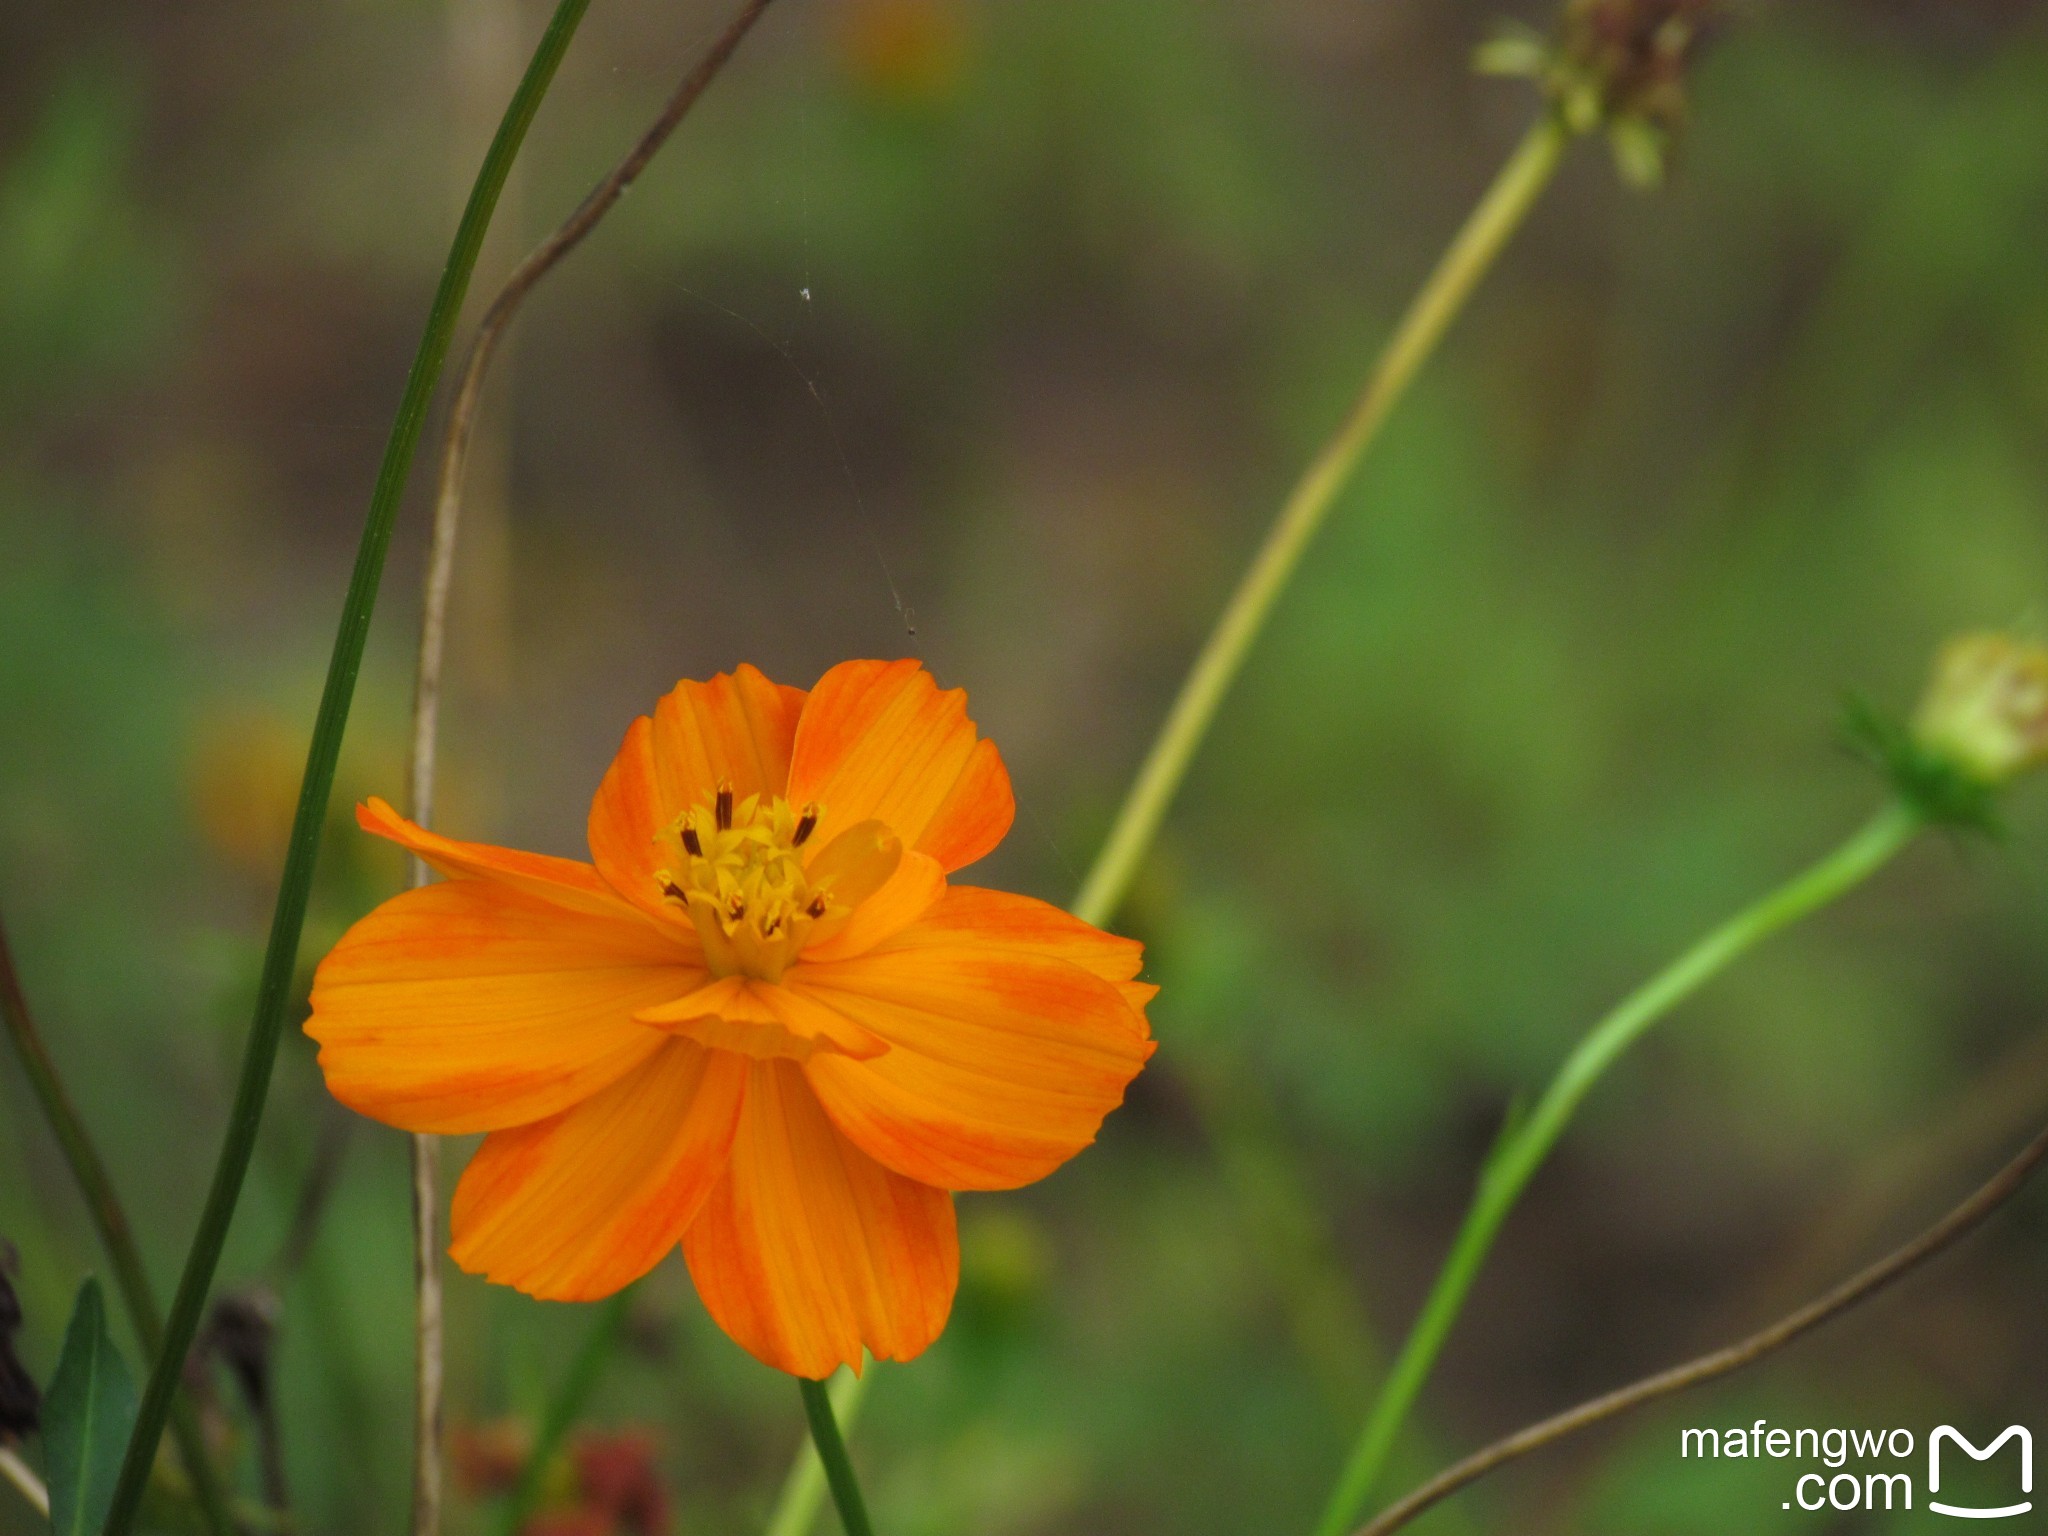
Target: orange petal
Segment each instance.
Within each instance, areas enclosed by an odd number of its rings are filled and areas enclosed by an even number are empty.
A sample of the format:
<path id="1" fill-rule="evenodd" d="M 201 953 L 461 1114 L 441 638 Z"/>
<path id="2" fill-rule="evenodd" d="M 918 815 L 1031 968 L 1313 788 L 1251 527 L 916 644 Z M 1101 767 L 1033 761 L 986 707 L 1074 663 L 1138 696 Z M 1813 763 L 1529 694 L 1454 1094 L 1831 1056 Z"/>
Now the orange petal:
<path id="1" fill-rule="evenodd" d="M 800 960 L 819 961 L 849 958 L 870 949 L 927 915 L 947 892 L 947 882 L 939 862 L 926 854 L 910 853 L 899 862 L 890 878 L 851 912 L 837 932 L 806 947 Z"/>
<path id="2" fill-rule="evenodd" d="M 784 1057 L 802 1061 L 818 1050 L 833 1050 L 865 1058 L 881 1054 L 888 1046 L 831 1009 L 796 1006 L 780 986 L 733 974 L 713 981 L 680 998 L 640 1011 L 635 1017 L 646 1024 L 708 1046 L 756 1057 Z"/>
<path id="3" fill-rule="evenodd" d="M 908 1360 L 927 1348 L 944 1326 L 958 1278 L 958 1246 L 950 1195 L 890 1173 L 837 1134 L 794 1063 L 755 1062 L 728 1170 L 683 1238 L 684 1254 L 705 1306 L 723 1329 L 759 1360 L 793 1374 L 821 1380 L 843 1363 L 860 1369 L 863 1348 L 878 1358 Z"/>
<path id="4" fill-rule="evenodd" d="M 451 1208 L 451 1256 L 463 1269 L 544 1299 L 587 1300 L 609 1295 L 647 1272 L 677 1243 L 726 1167 L 748 1074 L 745 1058 L 672 1040 L 620 1080 L 560 1115 L 488 1136 L 459 1183 Z"/>
<path id="5" fill-rule="evenodd" d="M 850 661 L 830 669 L 811 692 L 798 724 L 789 778 L 791 804 L 820 803 L 825 817 L 820 831 L 836 831 L 872 817 L 886 822 L 912 850 L 932 856 L 947 873 L 983 856 L 999 842 L 1013 821 L 1014 803 L 1008 775 L 992 743 L 980 740 L 967 714 L 964 690 L 940 691 L 930 674 L 913 660 L 893 662 Z"/>
<path id="6" fill-rule="evenodd" d="M 610 917 L 571 910 L 498 880 L 458 879 L 409 891 L 383 903 L 349 930 L 316 970 L 307 1033 L 321 1043 L 319 1061 L 334 1096 L 364 1114 L 408 1130 L 451 1134 L 518 1126 L 557 1113 L 617 1079 L 661 1047 L 667 1037 L 633 1020 L 633 1012 L 692 989 L 705 979 L 674 944 L 622 903 L 610 898 Z"/>
<path id="7" fill-rule="evenodd" d="M 891 1046 L 887 1053 L 866 1062 L 816 1055 L 803 1068 L 838 1129 L 869 1155 L 906 1177 L 952 1189 L 1009 1189 L 1041 1178 L 1089 1144 L 1153 1049 L 1141 1017 L 1124 1001 L 1115 983 L 1058 957 L 928 937 L 921 923 L 863 957 L 793 970 L 783 986 L 851 1017 Z"/>
<path id="8" fill-rule="evenodd" d="M 683 681 L 657 704 L 654 716 L 635 719 L 593 802 L 587 834 L 597 869 L 620 894 L 666 923 L 683 922 L 664 902 L 653 877 L 661 862 L 654 838 L 686 810 L 713 797 L 721 781 L 730 784 L 738 797 L 782 794 L 788 778 L 792 743 L 805 697 L 803 690 L 775 684 L 752 666 L 743 665 L 708 682 Z"/>
<path id="9" fill-rule="evenodd" d="M 455 841 L 421 827 L 398 814 L 385 800 L 374 796 L 357 808 L 357 820 L 362 829 L 397 843 L 449 878 L 491 879 L 574 910 L 609 916 L 631 915 L 590 864 L 486 844 Z"/>
<path id="10" fill-rule="evenodd" d="M 1137 941 L 1110 934 L 1046 902 L 1013 893 L 968 886 L 951 886 L 919 925 L 920 933 L 940 942 L 958 942 L 1047 955 L 1068 961 L 1116 984 L 1125 1001 L 1140 1014 L 1158 991 L 1157 986 L 1135 980 L 1143 965 L 1143 946 Z"/>

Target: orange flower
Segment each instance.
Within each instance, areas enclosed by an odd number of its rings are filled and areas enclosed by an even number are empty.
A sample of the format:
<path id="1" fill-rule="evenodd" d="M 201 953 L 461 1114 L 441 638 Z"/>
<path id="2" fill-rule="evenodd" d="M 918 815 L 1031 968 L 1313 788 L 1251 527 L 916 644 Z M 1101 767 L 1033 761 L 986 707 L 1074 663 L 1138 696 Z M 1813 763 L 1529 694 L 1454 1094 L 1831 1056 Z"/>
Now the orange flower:
<path id="1" fill-rule="evenodd" d="M 735 1341 L 772 1366 L 815 1379 L 862 1358 L 911 1359 L 942 1330 L 959 1272 L 951 1191 L 1009 1189 L 1038 1180 L 1086 1146 L 1151 1053 L 1140 949 L 1031 898 L 949 883 L 948 875 L 994 848 L 1015 809 L 1006 769 L 966 715 L 964 692 L 943 692 L 915 661 L 837 665 L 807 695 L 745 666 L 705 683 L 684 682 L 631 727 L 594 800 L 587 828 L 593 864 L 450 840 L 410 824 L 377 799 L 358 809 L 361 825 L 418 853 L 449 878 L 387 901 L 352 928 L 318 968 L 308 1026 L 331 1092 L 359 1112 L 420 1133 L 489 1132 L 452 1200 L 452 1255 L 463 1268 L 540 1297 L 581 1300 L 608 1295 L 648 1271 L 679 1241 L 705 1306 Z"/>

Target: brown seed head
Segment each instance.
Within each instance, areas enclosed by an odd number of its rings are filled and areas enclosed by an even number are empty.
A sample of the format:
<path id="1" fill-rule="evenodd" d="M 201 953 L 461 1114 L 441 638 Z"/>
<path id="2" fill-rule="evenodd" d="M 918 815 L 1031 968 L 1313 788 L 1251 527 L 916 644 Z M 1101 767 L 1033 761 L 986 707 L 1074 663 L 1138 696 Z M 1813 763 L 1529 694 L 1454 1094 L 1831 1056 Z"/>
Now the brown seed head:
<path id="1" fill-rule="evenodd" d="M 1520 28 L 1504 31 L 1479 51 L 1478 64 L 1484 72 L 1530 76 L 1540 83 L 1563 122 L 1576 133 L 1606 132 L 1623 176 L 1636 185 L 1654 185 L 1661 179 L 1672 138 L 1684 123 L 1686 77 L 1702 38 L 1723 0 L 1567 0 L 1555 32 L 1550 38 Z"/>
<path id="2" fill-rule="evenodd" d="M 1683 120 L 1685 73 L 1704 28 L 1716 6 L 1715 0 L 1569 0 L 1560 25 L 1559 59 L 1592 93 L 1592 102 L 1602 121 L 1636 116 L 1671 131 Z"/>

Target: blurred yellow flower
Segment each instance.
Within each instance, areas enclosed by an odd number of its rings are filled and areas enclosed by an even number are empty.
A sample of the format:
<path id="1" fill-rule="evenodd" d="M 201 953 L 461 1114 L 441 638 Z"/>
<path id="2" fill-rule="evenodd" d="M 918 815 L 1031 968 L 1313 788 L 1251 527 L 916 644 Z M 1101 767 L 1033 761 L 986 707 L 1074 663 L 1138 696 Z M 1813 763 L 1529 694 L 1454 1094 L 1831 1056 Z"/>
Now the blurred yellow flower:
<path id="1" fill-rule="evenodd" d="M 274 715 L 240 711 L 205 723 L 188 767 L 188 791 L 196 823 L 205 842 L 231 869 L 261 881 L 274 881 L 283 864 L 305 764 L 305 737 Z"/>
<path id="2" fill-rule="evenodd" d="M 873 94 L 908 104 L 942 100 L 951 94 L 964 72 L 968 53 L 967 25 L 960 0 L 845 0 L 838 33 L 843 58 L 850 77 Z"/>

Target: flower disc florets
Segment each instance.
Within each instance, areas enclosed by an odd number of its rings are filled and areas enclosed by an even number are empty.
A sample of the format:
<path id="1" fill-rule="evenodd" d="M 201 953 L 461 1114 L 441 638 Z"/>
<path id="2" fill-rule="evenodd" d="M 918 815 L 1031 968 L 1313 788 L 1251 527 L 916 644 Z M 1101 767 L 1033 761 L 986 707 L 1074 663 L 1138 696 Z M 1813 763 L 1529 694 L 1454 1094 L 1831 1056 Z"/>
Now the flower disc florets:
<path id="1" fill-rule="evenodd" d="M 655 873 L 664 896 L 685 910 L 703 945 L 707 964 L 715 976 L 740 974 L 775 982 L 808 943 L 821 942 L 842 928 L 854 908 L 893 874 L 902 856 L 901 842 L 878 821 L 864 822 L 839 835 L 806 864 L 803 850 L 817 827 L 823 809 L 813 802 L 798 810 L 783 798 L 754 794 L 736 802 L 731 786 L 721 785 L 711 800 L 692 807 L 657 835 L 669 862 Z"/>

